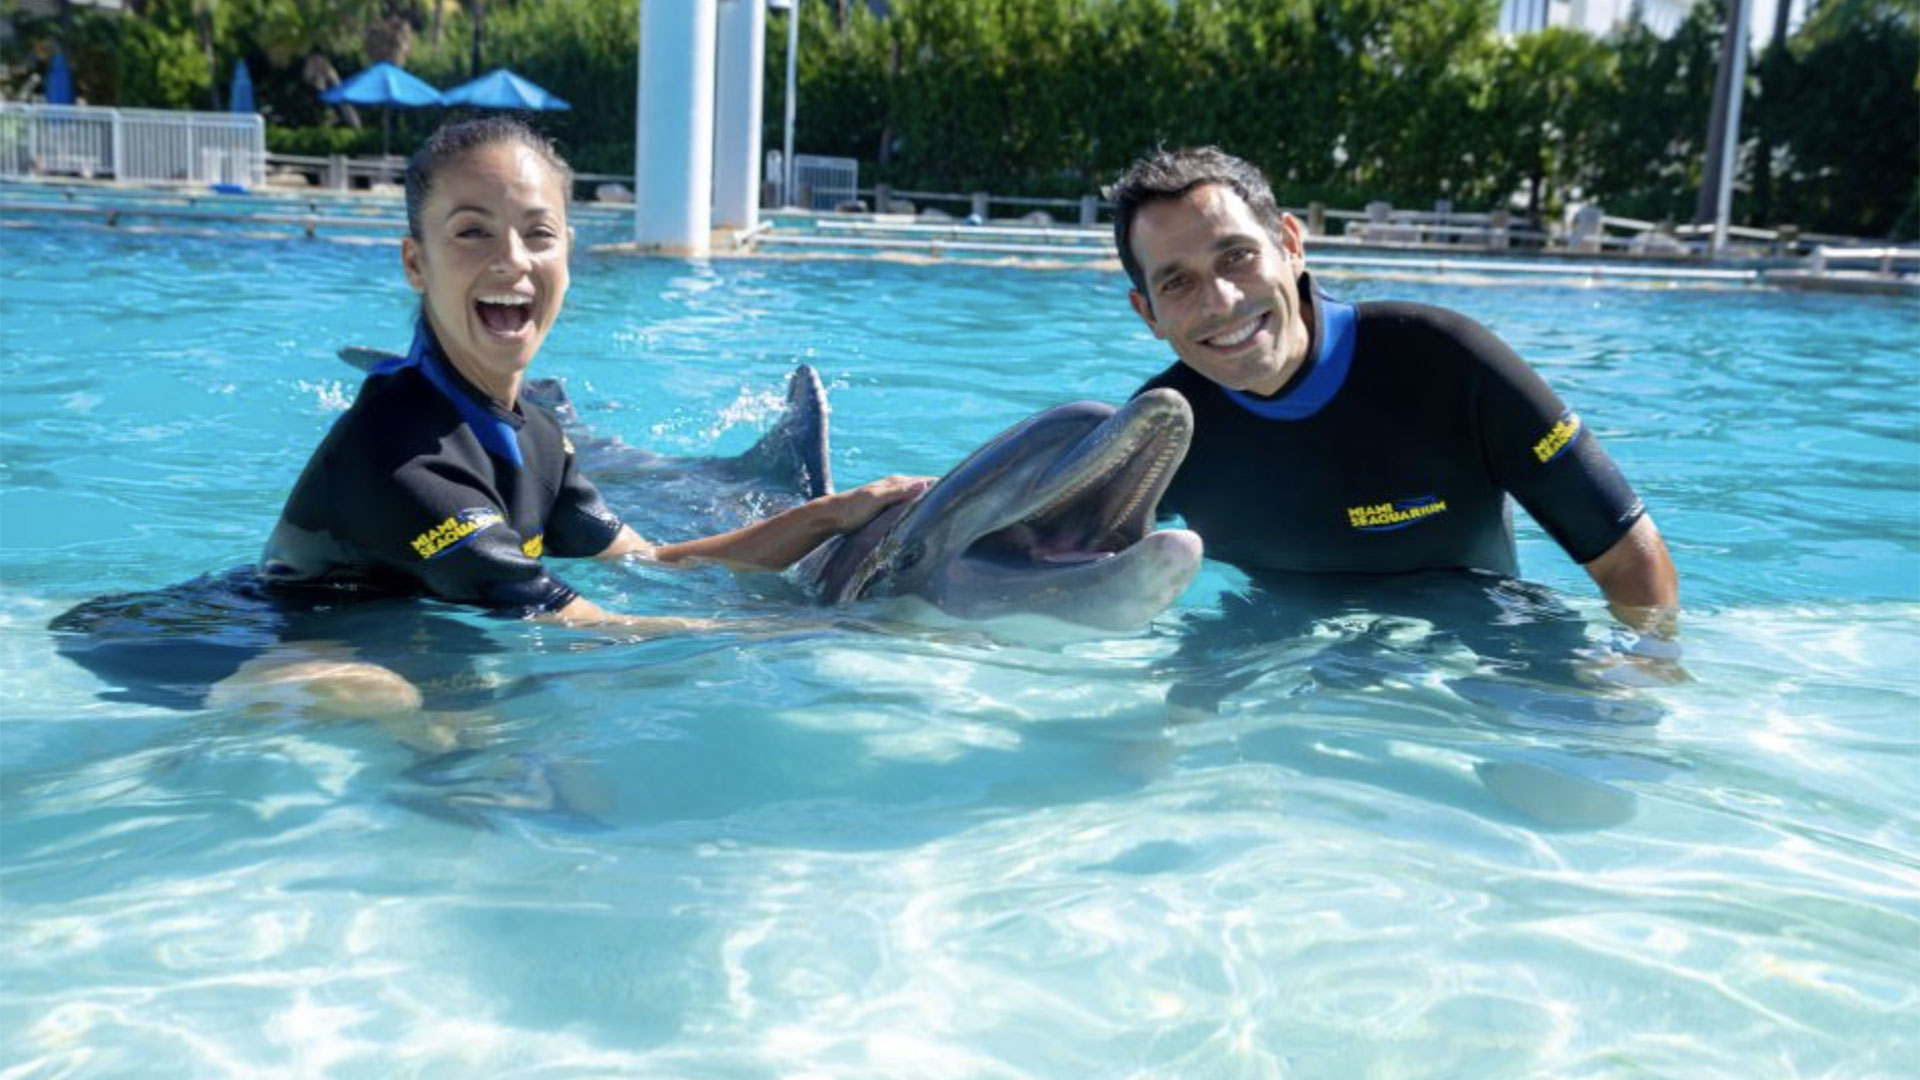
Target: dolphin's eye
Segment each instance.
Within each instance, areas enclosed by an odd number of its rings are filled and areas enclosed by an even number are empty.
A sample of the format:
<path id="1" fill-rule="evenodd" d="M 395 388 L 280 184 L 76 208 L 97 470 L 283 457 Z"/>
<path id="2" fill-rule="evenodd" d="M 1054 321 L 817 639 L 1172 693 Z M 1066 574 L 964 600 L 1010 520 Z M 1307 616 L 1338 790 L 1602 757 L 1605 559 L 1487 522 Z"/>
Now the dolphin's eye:
<path id="1" fill-rule="evenodd" d="M 907 570 L 912 568 L 920 562 L 924 552 L 923 545 L 917 543 L 902 551 L 896 560 L 896 569 L 901 570 Z"/>

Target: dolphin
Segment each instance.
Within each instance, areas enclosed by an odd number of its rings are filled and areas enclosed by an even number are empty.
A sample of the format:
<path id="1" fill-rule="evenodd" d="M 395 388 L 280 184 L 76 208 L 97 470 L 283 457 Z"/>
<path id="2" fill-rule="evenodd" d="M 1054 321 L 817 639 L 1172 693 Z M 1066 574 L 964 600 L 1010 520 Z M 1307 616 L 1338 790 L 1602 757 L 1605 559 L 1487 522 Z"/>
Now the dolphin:
<path id="1" fill-rule="evenodd" d="M 1159 501 L 1189 447 L 1193 422 L 1189 404 L 1173 390 L 1159 388 L 1116 408 L 1090 400 L 1054 407 L 1022 421 L 988 441 L 917 498 L 890 508 L 856 531 L 828 540 L 796 564 L 792 575 L 826 604 L 891 597 L 917 597 L 952 617 L 973 621 L 1033 614 L 1101 630 L 1125 631 L 1140 628 L 1172 603 L 1194 578 L 1203 556 L 1200 536 L 1186 529 L 1154 529 Z"/>
<path id="2" fill-rule="evenodd" d="M 1188 450 L 1193 424 L 1191 408 L 1177 392 L 1158 388 L 1119 407 L 1086 400 L 1047 409 L 1003 431 L 972 453 L 917 498 L 890 507 L 858 530 L 830 539 L 797 561 L 787 575 L 815 601 L 831 607 L 865 601 L 921 601 L 952 618 L 972 622 L 1033 615 L 1101 631 L 1136 631 L 1172 604 L 1199 571 L 1203 543 L 1190 529 L 1154 529 L 1160 499 Z M 736 458 L 674 459 L 582 432 L 563 385 L 555 379 L 529 379 L 521 390 L 530 400 L 555 410 L 572 430 L 583 469 L 618 506 L 693 505 L 715 481 L 759 486 L 751 501 L 768 511 L 830 493 L 827 396 L 814 370 L 801 364 L 789 379 L 786 409 L 754 447 Z M 388 353 L 349 347 L 340 358 L 364 369 L 390 358 Z"/>

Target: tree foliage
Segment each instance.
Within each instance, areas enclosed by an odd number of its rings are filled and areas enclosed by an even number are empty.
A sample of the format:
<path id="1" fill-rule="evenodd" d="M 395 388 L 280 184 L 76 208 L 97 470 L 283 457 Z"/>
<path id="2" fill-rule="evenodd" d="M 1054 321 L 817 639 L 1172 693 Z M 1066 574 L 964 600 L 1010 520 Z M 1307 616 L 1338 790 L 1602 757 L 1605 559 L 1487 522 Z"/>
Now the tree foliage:
<path id="1" fill-rule="evenodd" d="M 1920 1 L 1825 0 L 1781 56 L 1764 58 L 1757 112 L 1771 125 L 1782 173 L 1776 180 L 1772 218 L 1850 235 L 1920 235 Z"/>
<path id="2" fill-rule="evenodd" d="M 516 3 L 493 0 L 480 9 L 464 4 L 443 14 L 443 37 L 437 46 L 423 35 L 415 41 L 409 70 L 445 90 L 471 79 L 474 10 L 484 11 L 481 73 L 505 66 L 569 102 L 572 111 L 542 113 L 533 119 L 537 126 L 558 141 L 563 152 L 580 172 L 632 173 L 637 83 L 638 9 L 635 0 L 528 0 Z M 415 134 L 422 138 L 443 117 L 431 109 L 414 118 Z"/>

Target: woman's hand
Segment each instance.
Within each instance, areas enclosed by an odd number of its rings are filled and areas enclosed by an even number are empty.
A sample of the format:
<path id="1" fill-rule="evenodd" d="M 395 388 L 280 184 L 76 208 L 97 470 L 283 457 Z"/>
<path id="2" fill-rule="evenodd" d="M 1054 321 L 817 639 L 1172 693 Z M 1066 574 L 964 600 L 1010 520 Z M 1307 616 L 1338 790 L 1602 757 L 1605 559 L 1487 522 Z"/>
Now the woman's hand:
<path id="1" fill-rule="evenodd" d="M 823 497 L 728 533 L 691 541 L 653 546 L 643 553 L 662 563 L 682 565 L 713 561 L 737 570 L 781 571 L 828 539 L 862 526 L 887 507 L 925 492 L 933 480 L 925 477 L 890 476 L 855 489 Z M 631 548 L 630 553 L 643 554 L 639 548 Z"/>
<path id="2" fill-rule="evenodd" d="M 536 621 L 548 622 L 572 627 L 626 630 L 638 636 L 664 636 L 726 629 L 727 623 L 712 619 L 662 616 L 635 616 L 607 611 L 584 597 L 577 596 L 553 612 L 535 616 Z"/>
<path id="3" fill-rule="evenodd" d="M 848 532 L 860 528 L 890 505 L 917 497 L 930 487 L 935 478 L 898 475 L 892 475 L 849 490 L 815 499 L 805 507 L 822 514 L 822 522 L 835 534 Z"/>

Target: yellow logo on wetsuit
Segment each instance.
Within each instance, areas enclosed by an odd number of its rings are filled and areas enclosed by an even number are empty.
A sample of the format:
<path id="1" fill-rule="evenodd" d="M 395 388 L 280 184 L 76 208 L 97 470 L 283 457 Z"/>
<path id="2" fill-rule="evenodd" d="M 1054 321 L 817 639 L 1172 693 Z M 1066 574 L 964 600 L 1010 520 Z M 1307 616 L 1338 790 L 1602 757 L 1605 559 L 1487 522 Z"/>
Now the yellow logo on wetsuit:
<path id="1" fill-rule="evenodd" d="M 533 558 L 541 558 L 544 548 L 544 534 L 537 534 L 523 542 L 521 549 L 526 556 Z"/>
<path id="2" fill-rule="evenodd" d="M 414 538 L 410 544 L 421 558 L 430 559 L 460 546 L 474 534 L 490 526 L 501 523 L 504 519 L 498 511 L 488 508 L 471 508 L 462 510 Z"/>
<path id="3" fill-rule="evenodd" d="M 1350 526 L 1359 531 L 1388 531 L 1400 529 L 1419 521 L 1444 512 L 1448 509 L 1447 503 L 1436 496 L 1429 495 L 1421 497 L 1347 508 Z"/>
<path id="4" fill-rule="evenodd" d="M 1532 449 L 1538 462 L 1544 464 L 1559 456 L 1579 435 L 1581 428 L 1581 422 L 1578 416 L 1569 410 L 1562 415 L 1542 439 L 1535 443 Z"/>

